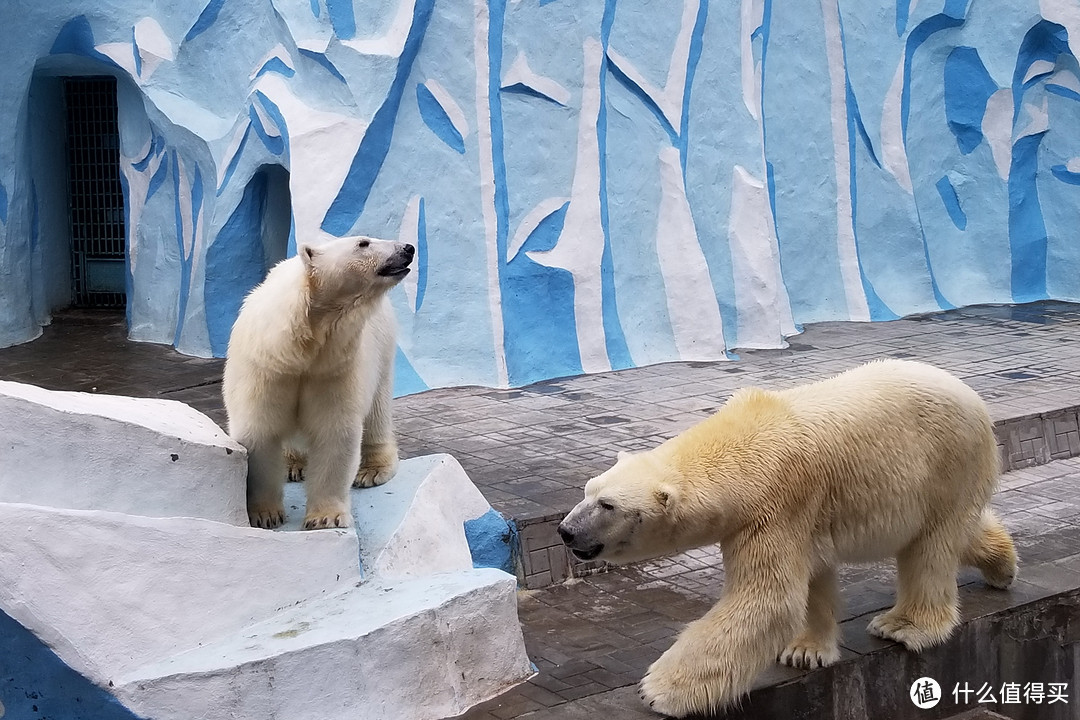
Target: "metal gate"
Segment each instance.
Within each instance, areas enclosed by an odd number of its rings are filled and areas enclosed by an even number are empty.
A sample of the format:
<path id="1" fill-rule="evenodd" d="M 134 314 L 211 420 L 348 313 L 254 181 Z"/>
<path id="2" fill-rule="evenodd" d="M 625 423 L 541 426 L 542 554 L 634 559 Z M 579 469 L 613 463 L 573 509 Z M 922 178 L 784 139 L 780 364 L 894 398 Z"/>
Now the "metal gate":
<path id="1" fill-rule="evenodd" d="M 125 225 L 123 195 L 120 180 L 118 122 L 116 80 L 112 77 L 69 77 L 64 82 L 67 117 L 67 147 L 73 305 L 77 307 L 123 307 L 125 303 L 126 281 L 125 258 Z"/>

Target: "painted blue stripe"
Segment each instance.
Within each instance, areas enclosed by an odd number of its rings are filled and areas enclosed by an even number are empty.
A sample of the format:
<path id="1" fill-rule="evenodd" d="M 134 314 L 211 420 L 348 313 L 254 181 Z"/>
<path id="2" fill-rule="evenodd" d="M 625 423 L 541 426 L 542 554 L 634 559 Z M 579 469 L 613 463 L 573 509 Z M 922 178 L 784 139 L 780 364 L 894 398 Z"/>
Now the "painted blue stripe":
<path id="1" fill-rule="evenodd" d="M 167 178 L 170 164 L 168 153 L 162 158 L 157 170 L 151 179 L 148 185 L 145 201 L 149 201 L 157 192 L 162 186 Z"/>
<path id="2" fill-rule="evenodd" d="M 961 206 L 955 188 L 947 176 L 943 176 L 936 182 L 936 187 L 952 222 L 959 230 L 966 230 L 967 220 L 966 215 Z"/>
<path id="3" fill-rule="evenodd" d="M 418 214 L 418 222 L 416 243 L 417 265 L 417 279 L 415 312 L 419 312 L 425 296 L 428 277 L 428 248 L 426 224 L 426 217 L 425 200 L 422 196 L 419 201 Z"/>
<path id="4" fill-rule="evenodd" d="M 115 698 L 64 663 L 51 649 L 24 627 L 4 612 L 0 612 L 0 707 L 6 720 L 26 720 L 44 718 L 55 718 L 65 720 L 139 720 Z"/>
<path id="5" fill-rule="evenodd" d="M 1075 101 L 1080 101 L 1080 93 L 1070 88 L 1060 85 L 1052 83 L 1047 83 L 1046 88 L 1047 92 Z"/>
<path id="6" fill-rule="evenodd" d="M 322 222 L 322 229 L 334 235 L 342 236 L 349 232 L 361 215 L 372 188 L 389 150 L 394 130 L 394 124 L 409 76 L 430 20 L 435 0 L 417 0 L 414 9 L 413 22 L 399 58 L 396 75 L 385 100 L 374 116 L 362 140 L 345 179 L 339 191 Z M 498 80 L 496 75 L 495 86 L 491 91 L 492 96 L 498 97 Z"/>
<path id="7" fill-rule="evenodd" d="M 89 21 L 85 15 L 80 15 L 71 19 L 61 28 L 50 50 L 50 54 L 74 54 L 92 58 L 100 61 L 111 67 L 117 67 L 116 62 L 110 57 L 97 51 L 93 32 Z"/>
<path id="8" fill-rule="evenodd" d="M 217 190 L 216 195 L 220 196 L 231 180 L 238 165 L 251 132 L 251 125 L 249 124 L 233 156 L 230 160 L 220 186 Z"/>
<path id="9" fill-rule="evenodd" d="M 903 82 L 901 93 L 901 115 L 902 137 L 906 147 L 908 122 L 910 111 L 911 71 L 914 55 L 917 49 L 934 34 L 942 30 L 959 26 L 963 24 L 963 17 L 955 17 L 947 13 L 940 13 L 929 18 L 918 25 L 910 34 L 907 39 L 904 59 Z"/>
<path id="10" fill-rule="evenodd" d="M 622 85 L 632 94 L 639 99 L 642 103 L 655 117 L 663 129 L 668 134 L 671 144 L 679 148 L 679 137 L 671 123 L 650 95 L 637 83 L 626 74 L 611 58 L 607 56 L 606 60 L 608 69 L 611 73 L 612 77 Z"/>
<path id="11" fill-rule="evenodd" d="M 564 104 L 545 94 L 523 83 L 515 83 L 500 88 L 500 92 L 529 96 L 551 102 L 561 107 L 565 107 Z"/>
<path id="12" fill-rule="evenodd" d="M 267 61 L 256 73 L 256 79 L 264 74 L 272 72 L 277 73 L 290 78 L 295 75 L 295 70 L 287 65 L 280 57 L 274 56 Z"/>
<path id="13" fill-rule="evenodd" d="M 352 39 L 356 33 L 356 24 L 353 4 L 353 0 L 326 0 L 328 14 L 336 36 L 344 40 Z"/>
<path id="14" fill-rule="evenodd" d="M 986 69 L 976 48 L 961 46 L 953 49 L 946 58 L 944 70 L 944 97 L 947 123 L 955 137 L 962 154 L 969 154 L 983 142 L 982 123 L 987 101 L 999 88 Z"/>
<path id="15" fill-rule="evenodd" d="M 396 352 L 394 372 L 394 396 L 398 397 L 421 392 L 431 389 L 416 371 L 399 347 Z"/>
<path id="16" fill-rule="evenodd" d="M 1080 185 L 1080 172 L 1075 172 L 1068 170 L 1067 166 L 1060 164 L 1051 167 L 1052 175 L 1057 179 L 1068 184 L 1075 185 Z"/>
<path id="17" fill-rule="evenodd" d="M 6 188 L 2 182 L 0 182 L 0 222 L 6 224 L 7 222 L 9 206 L 8 195 Z"/>
<path id="18" fill-rule="evenodd" d="M 285 156 L 288 157 L 290 145 L 288 127 L 280 108 L 261 91 L 256 91 L 255 96 L 266 113 L 273 121 L 280 133 L 280 137 L 283 143 Z"/>
<path id="19" fill-rule="evenodd" d="M 321 14 L 321 8 L 318 0 L 310 0 L 309 2 L 311 11 L 314 17 L 318 18 Z"/>
<path id="20" fill-rule="evenodd" d="M 910 0 L 896 0 L 895 24 L 897 36 L 901 37 L 906 29 L 909 16 Z"/>
<path id="21" fill-rule="evenodd" d="M 448 146 L 464 156 L 465 150 L 464 140 L 461 134 L 453 124 L 446 111 L 424 83 L 418 83 L 416 89 L 417 103 L 422 120 L 433 133 Z"/>
<path id="22" fill-rule="evenodd" d="M 1044 20 L 1035 24 L 1024 36 L 1017 57 L 1012 84 L 1014 107 L 1014 124 L 1019 119 L 1023 101 L 1024 91 L 1041 81 L 1042 74 L 1037 75 L 1025 83 L 1024 78 L 1032 65 L 1040 60 L 1055 63 L 1059 55 L 1063 53 L 1071 54 L 1069 50 L 1067 30 L 1061 25 Z"/>
<path id="23" fill-rule="evenodd" d="M 128 239 L 134 235 L 134 230 L 131 225 L 130 217 L 131 199 L 130 188 L 127 176 L 123 173 L 119 174 L 123 200 L 125 239 L 124 263 L 125 269 L 125 293 L 126 297 L 125 314 L 127 324 L 130 328 L 133 314 L 134 296 L 134 281 L 131 263 L 131 254 L 128 249 L 130 244 Z"/>
<path id="24" fill-rule="evenodd" d="M 141 159 L 132 164 L 133 169 L 141 173 L 145 171 L 153 157 L 156 157 L 160 152 L 164 141 L 162 137 L 152 130 L 152 138 L 151 143 L 145 156 Z"/>
<path id="25" fill-rule="evenodd" d="M 141 76 L 142 61 L 140 52 L 137 43 L 135 35 L 135 29 L 133 26 L 132 31 L 131 45 L 132 44 L 133 57 L 136 76 Z"/>
<path id="26" fill-rule="evenodd" d="M 617 0 L 605 0 L 605 8 L 601 25 L 602 60 L 599 83 L 600 106 L 597 122 L 597 133 L 599 150 L 600 202 L 601 222 L 604 235 L 604 248 L 601 262 L 602 312 L 608 358 L 612 369 L 632 368 L 633 364 L 618 315 L 608 209 L 607 174 L 607 98 L 606 83 L 609 66 L 607 57 Z"/>
<path id="27" fill-rule="evenodd" d="M 203 10 L 194 24 L 190 29 L 184 39 L 185 42 L 190 41 L 207 30 L 215 23 L 224 4 L 225 0 L 210 0 Z"/>
<path id="28" fill-rule="evenodd" d="M 314 61 L 326 70 L 339 81 L 343 84 L 348 84 L 345 78 L 325 54 L 301 48 L 297 48 L 300 55 L 308 58 Z"/>
<path id="29" fill-rule="evenodd" d="M 172 151 L 172 175 L 174 187 L 174 213 L 176 237 L 181 274 L 178 303 L 178 313 L 173 345 L 179 345 L 185 319 L 186 309 L 190 291 L 191 258 L 185 256 L 182 213 L 180 200 L 181 190 L 179 171 L 179 162 L 176 151 Z"/>
<path id="30" fill-rule="evenodd" d="M 704 41 L 704 33 L 707 22 L 709 5 L 708 0 L 700 0 L 698 12 L 691 34 L 687 65 L 687 70 L 684 88 L 680 127 L 681 131 L 678 143 L 683 181 L 685 188 L 689 144 L 690 104 L 693 84 L 697 69 L 702 53 Z"/>
<path id="31" fill-rule="evenodd" d="M 193 237 L 198 237 L 197 230 L 199 212 L 202 206 L 204 190 L 202 180 L 200 166 L 196 164 L 194 173 L 194 177 L 192 187 L 192 200 L 191 204 L 192 224 L 192 233 Z"/>
<path id="32" fill-rule="evenodd" d="M 260 139 L 264 145 L 272 154 L 280 156 L 285 149 L 284 132 L 279 129 L 279 134 L 275 136 L 269 134 L 263 125 L 258 113 L 253 104 L 249 108 L 249 118 L 251 123 L 250 127 Z"/>
<path id="33" fill-rule="evenodd" d="M 1044 133 L 1023 137 L 1014 143 L 1009 180 L 1009 233 L 1012 261 L 1012 291 L 1013 299 L 1017 304 L 1046 298 L 1047 233 L 1038 196 L 1037 174 L 1038 170 L 1038 150 Z"/>

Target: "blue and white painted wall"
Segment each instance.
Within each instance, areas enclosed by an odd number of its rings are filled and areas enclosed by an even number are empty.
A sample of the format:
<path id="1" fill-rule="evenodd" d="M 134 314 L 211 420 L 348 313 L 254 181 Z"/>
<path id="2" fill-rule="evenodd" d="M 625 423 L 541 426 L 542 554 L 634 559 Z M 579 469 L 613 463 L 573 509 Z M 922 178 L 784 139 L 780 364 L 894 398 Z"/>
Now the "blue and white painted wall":
<path id="1" fill-rule="evenodd" d="M 804 3 L 614 0 L 472 0 L 201 0 L 197 3 L 61 1 L 0 6 L 0 21 L 15 41 L 0 45 L 0 345 L 31 340 L 65 291 L 49 249 L 63 246 L 63 202 L 39 138 L 49 130 L 48 78 L 75 72 L 108 72 L 120 78 L 121 150 L 129 229 L 129 321 L 132 338 L 173 344 L 186 354 L 221 355 L 242 295 L 298 241 L 358 233 L 407 239 L 419 247 L 416 272 L 392 296 L 401 322 L 398 393 L 458 384 L 517 385 L 544 378 L 675 360 L 722 358 L 734 348 L 779 346 L 804 323 L 833 319 L 876 320 L 976 303 L 1080 298 L 1080 67 L 1080 0 L 824 0 Z"/>

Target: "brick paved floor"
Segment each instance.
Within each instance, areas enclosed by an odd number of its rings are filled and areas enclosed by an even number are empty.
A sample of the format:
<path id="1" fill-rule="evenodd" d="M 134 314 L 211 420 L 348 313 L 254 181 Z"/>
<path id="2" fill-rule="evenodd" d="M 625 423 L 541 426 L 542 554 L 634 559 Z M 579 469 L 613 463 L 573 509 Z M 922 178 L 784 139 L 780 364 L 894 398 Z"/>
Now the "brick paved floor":
<path id="1" fill-rule="evenodd" d="M 511 391 L 472 387 L 437 390 L 397 399 L 395 409 L 402 455 L 408 457 L 446 451 L 456 457 L 495 508 L 520 520 L 558 517 L 578 501 L 585 480 L 610 466 L 617 451 L 649 448 L 709 415 L 739 386 L 784 387 L 835 373 L 879 356 L 925 359 L 958 374 L 984 396 L 997 418 L 1012 418 L 1080 404 L 1080 305 L 1045 302 L 1022 306 L 970 308 L 886 323 L 823 323 L 809 326 L 783 350 L 742 350 L 738 362 L 674 363 L 546 382 Z M 161 397 L 187 402 L 224 426 L 220 389 L 221 360 L 187 357 L 166 346 L 126 341 L 122 315 L 71 311 L 60 314 L 39 340 L 0 350 L 0 378 L 27 382 L 50 388 Z"/>
<path id="2" fill-rule="evenodd" d="M 519 611 L 530 656 L 540 671 L 531 681 L 461 716 L 463 720 L 565 720 L 594 717 L 598 711 L 629 720 L 657 719 L 638 700 L 635 687 L 650 663 L 669 647 L 684 624 L 703 615 L 719 596 L 723 580 L 722 563 L 717 549 L 706 548 L 669 558 L 576 579 L 549 588 L 519 593 Z M 993 504 L 1014 536 L 1020 558 L 1019 581 L 1006 593 L 986 588 L 976 571 L 964 569 L 960 575 L 962 603 L 966 617 L 987 607 L 1016 605 L 1042 594 L 1080 587 L 1080 457 L 1007 473 Z M 892 563 L 847 567 L 841 572 L 843 660 L 886 645 L 864 632 L 871 616 L 893 604 L 895 572 Z M 759 685 L 797 677 L 805 672 L 777 666 L 759 681 Z"/>

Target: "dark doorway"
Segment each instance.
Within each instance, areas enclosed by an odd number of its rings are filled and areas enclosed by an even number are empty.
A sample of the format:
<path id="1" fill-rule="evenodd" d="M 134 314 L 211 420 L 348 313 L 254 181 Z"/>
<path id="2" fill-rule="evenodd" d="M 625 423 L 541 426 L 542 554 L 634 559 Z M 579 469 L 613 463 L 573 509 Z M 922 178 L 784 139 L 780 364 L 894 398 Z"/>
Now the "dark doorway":
<path id="1" fill-rule="evenodd" d="M 106 76 L 64 78 L 64 85 L 67 125 L 68 190 L 71 246 L 72 302 L 75 307 L 111 308 L 124 307 L 126 302 L 126 273 L 125 252 L 126 236 L 123 192 L 120 180 L 117 92 L 115 78 Z"/>

